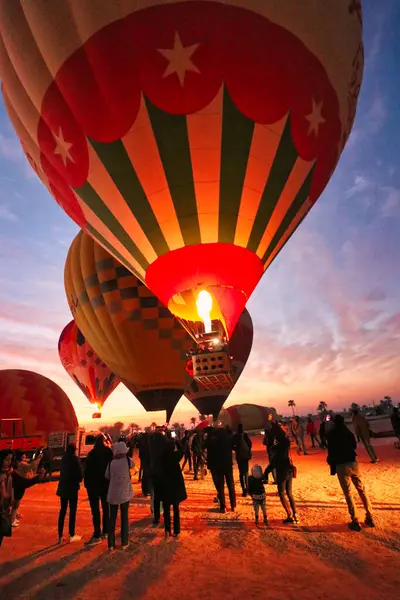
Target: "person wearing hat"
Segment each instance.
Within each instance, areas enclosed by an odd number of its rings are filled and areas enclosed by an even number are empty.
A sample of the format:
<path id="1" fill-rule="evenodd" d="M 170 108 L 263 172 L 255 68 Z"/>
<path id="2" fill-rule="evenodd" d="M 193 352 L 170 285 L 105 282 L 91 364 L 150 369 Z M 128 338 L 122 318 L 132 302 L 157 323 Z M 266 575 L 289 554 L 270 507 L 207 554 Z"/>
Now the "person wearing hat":
<path id="1" fill-rule="evenodd" d="M 106 469 L 105 477 L 110 481 L 107 498 L 110 508 L 110 517 L 108 531 L 108 547 L 110 551 L 115 550 L 115 533 L 117 516 L 119 506 L 121 513 L 121 537 L 122 549 L 127 549 L 129 545 L 129 519 L 128 515 L 129 507 L 129 503 L 133 496 L 133 491 L 130 474 L 130 469 L 134 467 L 134 463 L 128 456 L 128 448 L 125 442 L 121 441 L 113 445 L 113 457 Z"/>

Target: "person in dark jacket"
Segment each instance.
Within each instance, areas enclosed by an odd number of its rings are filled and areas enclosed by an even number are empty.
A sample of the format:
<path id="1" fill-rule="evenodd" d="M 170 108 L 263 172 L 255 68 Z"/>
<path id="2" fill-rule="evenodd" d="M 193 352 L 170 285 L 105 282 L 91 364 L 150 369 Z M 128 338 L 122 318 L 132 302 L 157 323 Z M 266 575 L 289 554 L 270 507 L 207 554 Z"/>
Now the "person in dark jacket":
<path id="1" fill-rule="evenodd" d="M 272 459 L 264 474 L 265 479 L 268 480 L 268 475 L 275 469 L 277 478 L 278 492 L 282 505 L 286 512 L 287 516 L 283 523 L 285 524 L 298 523 L 299 521 L 296 512 L 296 507 L 292 492 L 292 485 L 294 474 L 294 467 L 290 455 L 290 441 L 283 430 L 279 427 L 276 431 L 275 436 L 275 443 L 273 448 Z"/>
<path id="2" fill-rule="evenodd" d="M 400 449 L 400 418 L 399 411 L 398 407 L 393 407 L 393 408 L 391 416 L 391 422 L 393 430 L 395 435 L 398 439 L 399 441 L 395 443 L 395 447 L 399 449 Z"/>
<path id="3" fill-rule="evenodd" d="M 273 417 L 269 418 L 269 422 L 264 435 L 263 443 L 266 447 L 269 463 L 271 463 L 276 434 L 280 432 L 281 428 L 277 422 L 271 418 Z M 273 484 L 276 484 L 276 472 L 274 468 L 271 472 L 273 479 Z"/>
<path id="4" fill-rule="evenodd" d="M 12 506 L 14 495 L 13 490 L 12 467 L 14 456 L 13 452 L 7 449 L 5 449 L 0 451 L 0 547 L 4 537 L 11 537 L 12 532 L 11 519 Z"/>
<path id="5" fill-rule="evenodd" d="M 321 440 L 320 445 L 321 449 L 327 449 L 327 440 L 326 427 L 326 423 L 325 418 L 322 418 L 320 424 L 319 432 L 320 442 Z"/>
<path id="6" fill-rule="evenodd" d="M 204 471 L 204 443 L 203 432 L 199 430 L 194 433 L 191 442 L 191 447 L 193 462 L 194 480 L 198 480 L 198 475 L 200 471 L 200 477 L 203 477 Z"/>
<path id="7" fill-rule="evenodd" d="M 220 512 L 226 513 L 225 492 L 225 481 L 228 488 L 231 510 L 234 511 L 236 507 L 236 496 L 234 484 L 233 473 L 232 446 L 232 437 L 226 429 L 222 428 L 215 428 L 208 437 L 206 446 L 207 450 L 207 463 L 210 470 L 217 493 L 218 500 L 220 505 Z"/>
<path id="8" fill-rule="evenodd" d="M 235 451 L 236 459 L 239 471 L 239 476 L 243 497 L 246 497 L 248 493 L 248 480 L 249 462 L 252 455 L 251 451 L 252 443 L 247 433 L 243 429 L 241 422 L 238 426 L 238 431 L 233 437 L 233 450 Z"/>
<path id="9" fill-rule="evenodd" d="M 334 427 L 328 435 L 328 454 L 327 461 L 330 466 L 332 475 L 337 475 L 347 503 L 351 521 L 349 524 L 349 529 L 356 531 L 362 530 L 357 517 L 351 490 L 351 482 L 355 486 L 366 511 L 366 517 L 365 524 L 370 527 L 375 527 L 372 512 L 372 508 L 359 474 L 359 468 L 356 458 L 357 454 L 356 450 L 357 446 L 356 438 L 353 434 L 346 426 L 342 415 L 336 415 L 334 419 Z"/>
<path id="10" fill-rule="evenodd" d="M 78 494 L 82 480 L 82 474 L 80 462 L 76 454 L 76 448 L 75 444 L 69 444 L 61 460 L 60 474 L 60 478 L 57 490 L 57 494 L 60 498 L 60 509 L 58 521 L 58 540 L 61 544 L 63 540 L 63 532 L 65 519 L 68 507 L 69 505 L 69 528 L 70 542 L 78 542 L 82 537 L 75 534 L 76 517 L 78 498 Z"/>
<path id="11" fill-rule="evenodd" d="M 266 497 L 264 485 L 263 480 L 263 475 L 262 470 L 260 465 L 255 465 L 252 469 L 252 473 L 248 481 L 248 492 L 251 497 L 253 501 L 253 505 L 255 516 L 255 520 L 256 526 L 259 522 L 259 513 L 260 507 L 263 514 L 264 524 L 267 525 L 268 523 L 266 509 Z"/>
<path id="12" fill-rule="evenodd" d="M 108 537 L 109 519 L 109 506 L 107 502 L 107 496 L 109 485 L 109 481 L 105 476 L 106 469 L 113 457 L 113 451 L 104 445 L 104 435 L 99 435 L 96 439 L 94 447 L 89 453 L 85 461 L 84 482 L 88 495 L 92 516 L 94 531 L 92 538 L 86 543 L 89 545 L 97 544 Z M 101 526 L 100 503 L 102 512 L 102 530 Z"/>
<path id="13" fill-rule="evenodd" d="M 187 497 L 184 479 L 181 471 L 180 464 L 183 454 L 182 448 L 179 443 L 172 440 L 166 439 L 164 442 L 164 450 L 161 459 L 162 476 L 160 480 L 160 496 L 163 503 L 164 511 L 164 527 L 166 536 L 171 536 L 171 507 L 173 511 L 173 528 L 174 536 L 178 537 L 180 533 L 180 513 L 179 506 Z"/>
<path id="14" fill-rule="evenodd" d="M 192 470 L 192 457 L 190 445 L 190 432 L 186 429 L 184 435 L 182 442 L 182 447 L 184 459 L 182 466 L 182 472 L 183 472 L 186 465 L 188 462 L 189 468 L 189 474 Z"/>
<path id="15" fill-rule="evenodd" d="M 146 497 L 152 495 L 153 491 L 151 476 L 150 451 L 150 435 L 146 432 L 139 437 L 138 442 L 138 453 L 140 461 L 139 479 L 140 479 L 142 487 L 142 494 Z"/>

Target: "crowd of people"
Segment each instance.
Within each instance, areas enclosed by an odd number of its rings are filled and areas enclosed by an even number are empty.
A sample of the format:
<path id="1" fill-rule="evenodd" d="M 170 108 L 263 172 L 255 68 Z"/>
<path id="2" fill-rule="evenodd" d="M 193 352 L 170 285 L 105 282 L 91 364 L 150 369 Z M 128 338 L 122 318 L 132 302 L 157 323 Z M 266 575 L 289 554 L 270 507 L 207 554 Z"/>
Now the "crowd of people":
<path id="1" fill-rule="evenodd" d="M 286 515 L 283 524 L 299 524 L 299 519 L 293 494 L 293 481 L 298 473 L 292 457 L 290 436 L 292 437 L 298 452 L 307 454 L 305 436 L 309 435 L 312 447 L 327 448 L 327 461 L 332 475 L 336 475 L 347 503 L 350 519 L 349 528 L 354 531 L 361 531 L 352 494 L 352 484 L 357 490 L 366 512 L 365 525 L 371 527 L 375 526 L 372 508 L 360 476 L 357 460 L 357 440 L 363 443 L 373 464 L 378 460 L 372 444 L 368 421 L 355 409 L 353 413 L 353 434 L 347 427 L 341 415 L 331 415 L 318 430 L 311 416 L 305 427 L 300 418 L 294 416 L 289 425 L 277 422 L 271 417 L 264 436 L 268 464 L 264 469 L 258 464 L 253 465 L 249 476 L 249 466 L 252 455 L 252 440 L 240 424 L 235 434 L 227 427 L 206 427 L 200 430 L 186 431 L 182 439 L 175 439 L 170 431 L 160 429 L 111 444 L 105 436 L 99 435 L 93 448 L 87 457 L 83 470 L 74 445 L 70 443 L 62 458 L 57 494 L 60 500 L 58 523 L 58 542 L 64 542 L 64 524 L 68 512 L 69 542 L 79 542 L 82 538 L 75 532 L 79 493 L 82 482 L 87 491 L 93 522 L 93 534 L 86 544 L 95 545 L 107 539 L 110 552 L 116 549 L 116 525 L 119 511 L 121 524 L 121 548 L 126 549 L 129 545 L 129 504 L 133 497 L 131 471 L 135 466 L 133 458 L 137 448 L 140 463 L 139 474 L 143 496 L 149 497 L 154 527 L 159 527 L 162 512 L 165 536 L 180 536 L 180 505 L 187 497 L 183 472 L 187 466 L 195 481 L 210 472 L 216 493 L 214 500 L 221 513 L 236 510 L 236 493 L 233 470 L 235 457 L 239 473 L 239 479 L 243 497 L 250 496 L 253 504 L 255 523 L 259 523 L 260 509 L 265 524 L 268 524 L 265 486 L 271 476 Z M 15 453 L 3 449 L 0 453 L 0 546 L 4 537 L 11 537 L 12 529 L 19 526 L 20 505 L 26 489 L 51 477 L 51 469 L 45 451 L 29 461 L 24 453 Z M 400 417 L 396 408 L 392 416 L 392 425 L 397 436 L 400 431 Z M 226 501 L 225 486 L 228 492 L 229 505 Z"/>

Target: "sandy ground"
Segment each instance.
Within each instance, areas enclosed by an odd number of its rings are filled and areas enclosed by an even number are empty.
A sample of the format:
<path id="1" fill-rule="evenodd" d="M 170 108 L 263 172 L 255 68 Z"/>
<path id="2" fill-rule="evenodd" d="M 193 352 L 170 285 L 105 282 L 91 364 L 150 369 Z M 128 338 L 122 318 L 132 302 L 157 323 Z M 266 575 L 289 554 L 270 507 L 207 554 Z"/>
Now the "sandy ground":
<path id="1" fill-rule="evenodd" d="M 246 599 L 298 600 L 305 598 L 314 600 L 399 599 L 400 581 L 400 452 L 394 449 L 392 440 L 377 440 L 375 444 L 381 463 L 370 465 L 363 448 L 359 452 L 362 474 L 374 506 L 377 526 L 374 530 L 364 528 L 360 534 L 347 530 L 348 515 L 337 479 L 329 475 L 324 451 L 314 450 L 310 456 L 295 457 L 299 472 L 294 489 L 302 525 L 290 527 L 282 525 L 283 512 L 274 486 L 268 485 L 269 528 L 254 525 L 251 501 L 240 497 L 236 513 L 218 514 L 213 503 L 214 492 L 209 474 L 203 481 L 195 482 L 186 474 L 188 499 L 182 506 L 182 534 L 180 539 L 165 540 L 162 529 L 152 529 L 148 501 L 139 496 L 139 486 L 135 485 L 135 498 L 130 510 L 131 545 L 128 551 L 109 555 L 104 544 L 88 549 L 81 543 L 55 546 L 58 503 L 55 493 L 56 483 L 38 485 L 27 491 L 22 506 L 23 522 L 11 539 L 5 539 L 0 554 L 0 597 L 6 600 L 18 599 L 53 600 L 61 599 L 88 600 L 103 598 L 118 600 L 125 598 L 166 600 L 180 598 L 185 600 Z M 81 490 L 78 512 L 78 532 L 88 539 L 92 532 L 90 511 L 85 492 Z M 265 465 L 265 452 L 258 437 L 255 441 L 253 461 Z"/>

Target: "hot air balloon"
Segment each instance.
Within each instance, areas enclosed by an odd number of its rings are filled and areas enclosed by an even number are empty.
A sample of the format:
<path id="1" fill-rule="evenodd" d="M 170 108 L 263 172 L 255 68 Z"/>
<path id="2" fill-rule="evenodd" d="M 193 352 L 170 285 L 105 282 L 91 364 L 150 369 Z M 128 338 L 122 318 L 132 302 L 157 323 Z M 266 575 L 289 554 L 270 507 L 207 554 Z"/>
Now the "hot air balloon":
<path id="1" fill-rule="evenodd" d="M 59 354 L 62 365 L 90 402 L 97 405 L 99 412 L 94 413 L 93 418 L 100 418 L 102 406 L 109 396 L 119 384 L 120 380 L 98 356 L 93 350 L 73 320 L 64 328 L 61 334 L 58 345 Z"/>
<path id="2" fill-rule="evenodd" d="M 230 338 L 247 301 L 261 277 L 320 196 L 331 176 L 352 128 L 363 71 L 362 17 L 360 0 L 292 0 L 269 2 L 262 0 L 181 0 L 173 2 L 162 0 L 90 0 L 37 0 L 30 2 L 15 0 L 0 2 L 0 74 L 6 108 L 28 158 L 40 178 L 70 217 L 144 283 L 182 321 L 200 346 L 217 335 L 223 343 Z M 230 365 L 225 355 L 225 371 Z"/>
<path id="3" fill-rule="evenodd" d="M 269 418 L 271 414 L 275 420 L 277 416 L 275 409 L 257 405 L 249 404 L 243 404 L 241 405 L 235 405 L 221 411 L 218 417 L 218 424 L 225 426 L 229 426 L 232 430 L 236 430 L 239 423 L 243 425 L 244 429 L 248 431 L 255 430 L 261 430 L 268 426 Z"/>
<path id="4" fill-rule="evenodd" d="M 218 378 L 210 374 L 207 380 L 198 381 L 193 378 L 184 394 L 192 403 L 200 413 L 205 415 L 212 414 L 216 419 L 223 405 L 241 374 L 245 366 L 251 351 L 253 339 L 253 324 L 249 312 L 245 309 L 240 318 L 229 342 L 228 349 L 231 356 L 232 374 L 232 378 Z M 192 366 L 190 370 L 190 375 L 194 375 Z"/>
<path id="5" fill-rule="evenodd" d="M 7 369 L 8 370 L 0 370 L 0 418 L 5 419 L 14 419 L 19 418 L 23 420 L 26 431 L 29 435 L 42 435 L 43 443 L 47 443 L 49 433 L 57 431 L 75 432 L 78 426 L 77 418 L 71 402 L 65 392 L 55 383 L 46 377 L 32 371 Z"/>
<path id="6" fill-rule="evenodd" d="M 144 284 L 85 233 L 80 232 L 73 241 L 68 254 L 65 267 L 65 287 L 68 300 L 76 323 L 94 350 L 119 377 L 140 402 L 147 411 L 167 410 L 167 423 L 177 403 L 182 396 L 187 383 L 186 363 L 188 351 L 192 342 L 191 338 L 170 312 L 150 291 Z"/>

